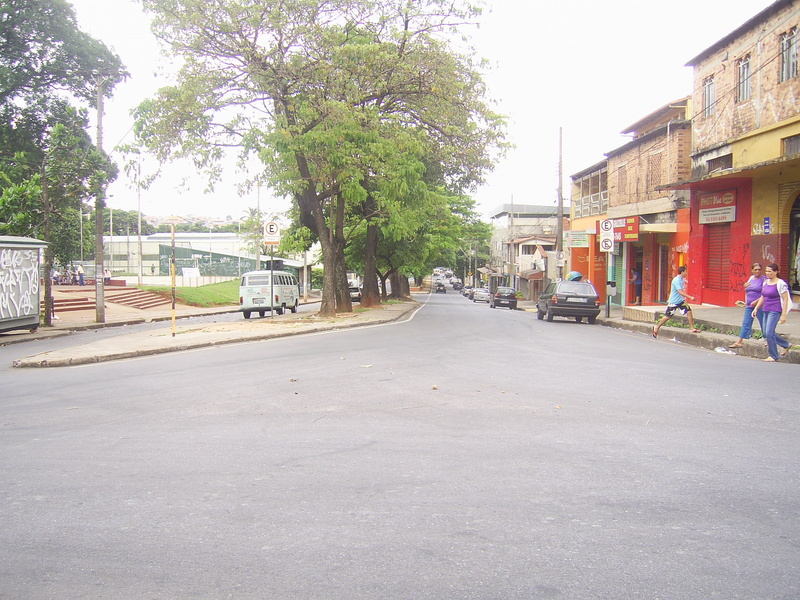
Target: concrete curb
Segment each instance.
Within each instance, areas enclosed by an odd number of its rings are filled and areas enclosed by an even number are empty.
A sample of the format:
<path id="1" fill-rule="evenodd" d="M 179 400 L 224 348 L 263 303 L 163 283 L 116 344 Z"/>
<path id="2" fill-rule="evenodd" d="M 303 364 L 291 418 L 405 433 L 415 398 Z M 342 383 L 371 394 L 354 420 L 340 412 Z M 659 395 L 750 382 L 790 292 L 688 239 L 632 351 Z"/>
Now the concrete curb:
<path id="1" fill-rule="evenodd" d="M 742 348 L 734 349 L 729 349 L 728 346 L 731 342 L 731 336 L 725 333 L 717 333 L 709 331 L 702 331 L 698 333 L 691 333 L 688 329 L 664 326 L 660 329 L 658 340 L 652 341 L 671 341 L 694 346 L 721 353 L 764 360 L 769 356 L 765 343 L 761 340 L 745 340 Z M 642 334 L 652 338 L 652 333 L 655 323 L 644 323 L 614 319 L 607 319 L 601 316 L 597 320 L 598 324 L 605 326 Z M 784 363 L 800 364 L 800 351 L 792 349 L 779 361 Z M 729 326 L 724 324 L 716 324 L 696 320 L 695 324 L 726 331 Z"/>
<path id="2" fill-rule="evenodd" d="M 212 325 L 204 326 L 197 330 L 185 330 L 179 333 L 179 338 L 155 335 L 151 332 L 143 334 L 132 334 L 128 340 L 130 348 L 125 350 L 106 349 L 102 341 L 62 350 L 41 353 L 13 361 L 12 366 L 18 368 L 44 368 L 74 366 L 140 357 L 237 343 L 263 341 L 291 336 L 333 331 L 396 322 L 423 305 L 414 302 L 391 305 L 386 313 L 382 314 L 371 311 L 366 314 L 368 318 L 358 320 L 358 316 L 352 321 L 337 323 L 303 323 L 289 322 L 276 324 L 281 330 L 270 332 L 255 332 L 251 329 L 232 333 L 230 324 Z M 197 340 L 186 337 L 194 334 Z M 253 322 L 254 327 L 259 327 L 258 322 Z M 106 340 L 108 344 L 117 342 Z"/>

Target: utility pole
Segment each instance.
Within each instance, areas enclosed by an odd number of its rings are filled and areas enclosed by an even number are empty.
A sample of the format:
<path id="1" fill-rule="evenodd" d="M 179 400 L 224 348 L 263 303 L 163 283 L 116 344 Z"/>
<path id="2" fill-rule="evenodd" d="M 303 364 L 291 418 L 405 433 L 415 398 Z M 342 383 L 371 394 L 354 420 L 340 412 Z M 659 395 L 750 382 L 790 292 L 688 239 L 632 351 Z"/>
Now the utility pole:
<path id="1" fill-rule="evenodd" d="M 509 272 L 509 281 L 508 285 L 512 287 L 516 290 L 515 255 L 515 248 L 514 241 L 515 237 L 514 218 L 514 197 L 512 193 L 511 198 L 511 209 L 509 233 L 509 259 L 510 263 Z"/>
<path id="2" fill-rule="evenodd" d="M 96 323 L 105 323 L 104 291 L 104 281 L 103 276 L 104 264 L 103 223 L 104 193 L 104 185 L 100 183 L 96 192 L 95 209 L 95 233 L 96 237 L 95 254 Z M 96 147 L 102 153 L 102 141 L 103 131 L 102 126 L 104 86 L 107 80 L 101 75 L 96 73 L 97 83 L 97 124 Z"/>
<path id="3" fill-rule="evenodd" d="M 557 254 L 563 251 L 563 193 L 562 182 L 563 178 L 562 171 L 563 167 L 562 162 L 562 128 L 559 126 L 559 156 L 558 165 L 557 208 L 557 229 L 556 250 Z M 558 266 L 558 278 L 563 279 L 563 266 Z"/>
<path id="4" fill-rule="evenodd" d="M 141 154 L 137 150 L 137 202 L 138 224 L 137 232 L 138 250 L 138 285 L 141 286 L 143 277 L 142 250 L 141 228 L 142 224 L 141 205 Z"/>

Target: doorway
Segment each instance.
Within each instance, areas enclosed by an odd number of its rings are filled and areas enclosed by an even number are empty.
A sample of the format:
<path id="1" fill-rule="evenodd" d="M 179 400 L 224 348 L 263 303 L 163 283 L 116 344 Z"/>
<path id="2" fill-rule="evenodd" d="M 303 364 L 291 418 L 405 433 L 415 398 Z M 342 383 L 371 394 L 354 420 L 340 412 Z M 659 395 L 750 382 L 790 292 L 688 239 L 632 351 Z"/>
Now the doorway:
<path id="1" fill-rule="evenodd" d="M 793 291 L 800 291 L 800 195 L 795 200 L 791 210 L 790 217 L 789 276 L 789 285 Z"/>

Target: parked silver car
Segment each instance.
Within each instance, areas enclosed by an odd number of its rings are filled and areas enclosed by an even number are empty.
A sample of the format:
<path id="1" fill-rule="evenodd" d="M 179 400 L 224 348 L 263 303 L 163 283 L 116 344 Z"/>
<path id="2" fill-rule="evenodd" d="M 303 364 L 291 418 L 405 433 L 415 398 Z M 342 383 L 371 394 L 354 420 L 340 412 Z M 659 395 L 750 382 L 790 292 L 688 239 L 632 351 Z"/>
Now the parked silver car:
<path id="1" fill-rule="evenodd" d="M 483 302 L 490 303 L 491 298 L 491 294 L 487 289 L 483 288 L 475 288 L 472 299 L 473 299 L 473 302 Z"/>

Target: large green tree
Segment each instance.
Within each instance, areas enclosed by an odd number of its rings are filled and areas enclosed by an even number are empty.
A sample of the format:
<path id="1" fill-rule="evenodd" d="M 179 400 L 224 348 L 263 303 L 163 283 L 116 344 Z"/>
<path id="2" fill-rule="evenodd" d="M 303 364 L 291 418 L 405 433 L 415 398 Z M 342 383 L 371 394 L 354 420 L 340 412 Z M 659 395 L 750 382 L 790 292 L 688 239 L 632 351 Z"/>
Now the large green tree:
<path id="1" fill-rule="evenodd" d="M 143 0 L 144 7 L 153 12 L 155 33 L 184 59 L 177 85 L 161 90 L 156 98 L 141 105 L 138 114 L 138 138 L 163 158 L 191 155 L 200 167 L 213 167 L 228 146 L 259 153 L 274 189 L 296 201 L 298 221 L 315 235 L 321 245 L 326 273 L 320 312 L 326 316 L 350 307 L 343 283 L 347 219 L 369 199 L 370 163 L 376 162 L 366 141 L 377 132 L 412 130 L 428 147 L 426 154 L 438 157 L 440 178 L 455 187 L 467 187 L 479 181 L 491 162 L 491 153 L 502 141 L 502 120 L 489 109 L 481 76 L 470 57 L 453 51 L 447 42 L 457 27 L 475 18 L 477 10 L 466 4 L 441 0 L 289 0 L 273 3 L 251 0 Z"/>
<path id="2" fill-rule="evenodd" d="M 63 0 L 5 0 L 0 7 L 0 233 L 41 236 L 48 244 L 45 254 L 48 273 L 52 266 L 54 254 L 66 261 L 72 254 L 74 244 L 69 238 L 70 223 L 81 225 L 72 212 L 83 212 L 83 201 L 94 195 L 102 205 L 102 195 L 106 183 L 116 177 L 116 169 L 105 156 L 95 150 L 86 131 L 88 124 L 86 110 L 75 110 L 70 104 L 94 106 L 97 101 L 99 86 L 104 96 L 110 96 L 115 85 L 126 75 L 120 59 L 103 44 L 78 29 L 74 8 Z M 46 302 L 45 323 L 50 324 L 51 307 L 50 278 L 46 277 Z M 72 236 L 79 238 L 78 231 L 72 230 Z"/>

